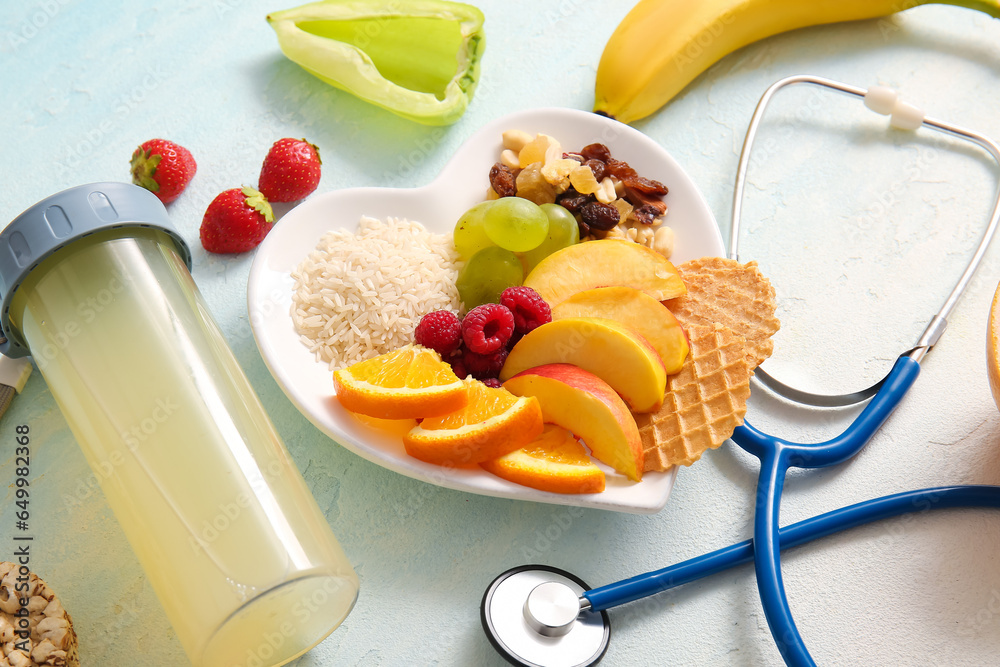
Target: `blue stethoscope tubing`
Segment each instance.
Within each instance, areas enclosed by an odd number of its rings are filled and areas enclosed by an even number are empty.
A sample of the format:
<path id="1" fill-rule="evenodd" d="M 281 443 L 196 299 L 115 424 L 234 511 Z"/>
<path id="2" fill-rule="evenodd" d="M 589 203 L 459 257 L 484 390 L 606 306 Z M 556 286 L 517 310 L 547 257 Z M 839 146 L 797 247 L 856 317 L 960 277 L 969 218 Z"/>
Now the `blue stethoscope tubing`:
<path id="1" fill-rule="evenodd" d="M 879 498 L 829 512 L 781 529 L 779 525 L 780 502 L 785 476 L 790 467 L 817 468 L 835 465 L 850 459 L 862 449 L 899 404 L 920 373 L 919 362 L 909 355 L 900 356 L 873 398 L 843 433 L 827 441 L 816 444 L 799 444 L 763 433 L 748 423 L 737 428 L 731 439 L 760 460 L 755 509 L 753 539 L 653 572 L 585 592 L 582 597 L 588 599 L 591 611 L 599 611 L 641 598 L 749 561 L 754 561 L 759 592 L 772 635 L 787 665 L 814 665 L 792 617 L 784 589 L 780 564 L 780 551 L 849 528 L 910 511 L 934 498 L 932 507 L 981 506 L 1000 507 L 1000 487 L 947 487 L 914 491 Z"/>
<path id="2" fill-rule="evenodd" d="M 776 534 L 781 550 L 790 549 L 830 535 L 877 521 L 911 513 L 925 513 L 933 510 L 959 508 L 1000 508 L 1000 486 L 982 485 L 959 485 L 907 491 L 865 501 L 806 519 L 779 529 Z M 592 589 L 581 594 L 590 602 L 590 611 L 599 612 L 681 586 L 755 560 L 758 552 L 754 539 L 749 539 L 665 568 Z"/>
<path id="3" fill-rule="evenodd" d="M 877 393 L 849 427 L 840 435 L 820 444 L 808 445 L 795 443 L 763 433 L 746 422 L 736 429 L 732 438 L 740 447 L 760 459 L 760 464 L 754 520 L 754 560 L 759 592 L 772 635 L 787 665 L 804 666 L 814 664 L 798 631 L 790 610 L 784 588 L 780 564 L 781 543 L 779 525 L 780 502 L 786 473 L 790 467 L 815 468 L 835 465 L 848 460 L 860 451 L 895 409 L 916 379 L 920 369 L 919 362 L 907 356 L 901 356 L 896 362 Z M 862 518 L 869 506 L 862 503 L 859 512 Z"/>

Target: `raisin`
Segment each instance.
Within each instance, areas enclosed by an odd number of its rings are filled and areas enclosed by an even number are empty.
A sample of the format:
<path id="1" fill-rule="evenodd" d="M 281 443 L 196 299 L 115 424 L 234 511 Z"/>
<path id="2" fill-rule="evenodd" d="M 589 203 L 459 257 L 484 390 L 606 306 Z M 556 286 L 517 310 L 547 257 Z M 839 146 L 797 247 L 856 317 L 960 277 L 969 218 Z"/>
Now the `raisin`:
<path id="1" fill-rule="evenodd" d="M 589 196 L 581 194 L 572 188 L 570 188 L 556 199 L 556 203 L 561 205 L 572 213 L 577 213 L 579 209 L 592 200 Z"/>
<path id="2" fill-rule="evenodd" d="M 489 178 L 492 189 L 501 197 L 506 197 L 515 196 L 516 192 L 515 185 L 515 178 L 513 173 L 507 166 L 497 161 L 490 170 L 489 174 Z"/>
<path id="3" fill-rule="evenodd" d="M 595 159 L 606 163 L 611 157 L 609 149 L 604 144 L 598 143 L 594 143 L 586 146 L 580 152 L 586 161 L 587 160 Z"/>
<path id="4" fill-rule="evenodd" d="M 654 220 L 659 214 L 658 210 L 653 206 L 649 204 L 644 204 L 637 207 L 633 210 L 632 215 L 638 222 L 648 225 L 653 223 Z"/>
<path id="5" fill-rule="evenodd" d="M 593 173 L 596 180 L 601 183 L 607 174 L 606 164 L 602 161 L 594 159 L 591 159 L 584 162 L 583 165 L 589 167 Z"/>
<path id="6" fill-rule="evenodd" d="M 620 214 L 614 206 L 594 201 L 587 204 L 580 209 L 581 220 L 590 228 L 605 231 L 609 230 L 620 222 Z"/>
<path id="7" fill-rule="evenodd" d="M 668 193 L 667 187 L 658 181 L 639 176 L 627 185 L 648 194 L 664 196 Z"/>
<path id="8" fill-rule="evenodd" d="M 665 185 L 657 181 L 639 176 L 633 168 L 626 162 L 612 158 L 605 162 L 609 172 L 629 187 L 647 194 L 663 196 L 667 194 L 668 191 Z"/>
<path id="9" fill-rule="evenodd" d="M 645 193 L 639 190 L 626 185 L 624 198 L 637 209 L 646 206 L 652 207 L 656 212 L 654 217 L 663 216 L 666 212 L 666 204 L 658 197 L 654 195 Z"/>
<path id="10" fill-rule="evenodd" d="M 578 223 L 579 235 L 581 239 L 586 238 L 591 232 L 590 227 L 586 223 L 579 219 L 577 221 Z"/>

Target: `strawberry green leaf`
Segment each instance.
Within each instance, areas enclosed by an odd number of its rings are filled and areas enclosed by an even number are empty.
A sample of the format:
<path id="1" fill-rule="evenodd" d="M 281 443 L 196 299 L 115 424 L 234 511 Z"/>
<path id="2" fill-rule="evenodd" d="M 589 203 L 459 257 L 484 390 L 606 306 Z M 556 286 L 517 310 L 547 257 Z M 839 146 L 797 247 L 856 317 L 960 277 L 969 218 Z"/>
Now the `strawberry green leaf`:
<path id="1" fill-rule="evenodd" d="M 156 169 L 162 158 L 159 154 L 151 154 L 151 150 L 143 150 L 140 146 L 133 154 L 130 163 L 132 178 L 132 182 L 153 192 L 158 192 L 160 188 L 159 184 L 155 179 Z"/>
<path id="2" fill-rule="evenodd" d="M 268 223 L 273 223 L 274 219 L 273 210 L 270 204 L 262 193 L 255 189 L 250 187 L 243 187 L 242 192 L 246 198 L 247 205 L 262 214 Z"/>

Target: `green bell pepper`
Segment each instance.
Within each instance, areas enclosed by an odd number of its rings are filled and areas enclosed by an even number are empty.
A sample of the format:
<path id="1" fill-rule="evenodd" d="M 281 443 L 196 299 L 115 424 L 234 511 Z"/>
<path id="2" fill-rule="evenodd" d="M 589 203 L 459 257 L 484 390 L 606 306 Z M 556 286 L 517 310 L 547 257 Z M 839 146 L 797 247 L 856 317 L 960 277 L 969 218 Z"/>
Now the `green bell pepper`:
<path id="1" fill-rule="evenodd" d="M 464 112 L 476 88 L 485 41 L 483 30 L 484 16 L 478 8 L 462 3 L 438 0 L 323 0 L 295 8 L 268 14 L 267 20 L 276 33 L 282 50 L 286 56 L 323 81 L 406 118 L 429 125 L 453 124 Z"/>

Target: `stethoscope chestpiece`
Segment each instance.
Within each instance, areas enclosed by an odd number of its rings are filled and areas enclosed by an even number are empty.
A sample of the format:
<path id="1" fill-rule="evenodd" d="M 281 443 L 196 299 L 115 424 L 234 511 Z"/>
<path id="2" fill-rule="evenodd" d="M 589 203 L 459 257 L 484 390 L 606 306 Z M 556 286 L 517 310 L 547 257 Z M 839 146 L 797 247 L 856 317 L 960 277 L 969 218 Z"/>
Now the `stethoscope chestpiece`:
<path id="1" fill-rule="evenodd" d="M 524 565 L 509 570 L 496 577 L 485 592 L 481 605 L 481 621 L 487 637 L 496 650 L 511 664 L 530 667 L 584 667 L 598 663 L 606 652 L 610 637 L 610 622 L 606 611 L 598 612 L 582 609 L 590 604 L 581 595 L 590 588 L 579 578 L 563 570 L 543 565 Z"/>

